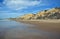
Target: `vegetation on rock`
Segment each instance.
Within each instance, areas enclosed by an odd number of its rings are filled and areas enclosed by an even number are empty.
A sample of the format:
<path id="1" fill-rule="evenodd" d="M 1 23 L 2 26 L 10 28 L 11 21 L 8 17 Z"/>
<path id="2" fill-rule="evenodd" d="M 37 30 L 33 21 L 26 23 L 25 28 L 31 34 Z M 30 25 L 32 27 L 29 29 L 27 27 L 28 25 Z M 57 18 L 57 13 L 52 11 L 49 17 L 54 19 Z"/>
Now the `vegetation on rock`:
<path id="1" fill-rule="evenodd" d="M 44 19 L 60 19 L 60 8 L 56 8 L 58 7 L 47 10 L 44 10 L 40 12 L 39 12 L 36 14 L 27 14 L 22 16 L 16 19 L 21 20 L 31 20 Z"/>

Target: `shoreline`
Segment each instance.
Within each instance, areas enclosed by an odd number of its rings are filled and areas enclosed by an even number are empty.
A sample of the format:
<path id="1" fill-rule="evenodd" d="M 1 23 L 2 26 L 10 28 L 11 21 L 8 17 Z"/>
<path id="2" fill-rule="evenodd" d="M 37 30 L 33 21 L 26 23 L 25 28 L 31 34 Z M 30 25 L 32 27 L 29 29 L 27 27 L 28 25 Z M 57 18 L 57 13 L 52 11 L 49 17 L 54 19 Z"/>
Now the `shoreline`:
<path id="1" fill-rule="evenodd" d="M 49 32 L 53 32 L 60 33 L 60 20 L 15 20 L 15 21 L 27 24 L 32 24 L 33 25 L 38 29 Z"/>
<path id="2" fill-rule="evenodd" d="M 60 23 L 60 20 L 14 20 L 17 21 L 24 21 L 35 22 L 41 22 L 52 23 Z"/>

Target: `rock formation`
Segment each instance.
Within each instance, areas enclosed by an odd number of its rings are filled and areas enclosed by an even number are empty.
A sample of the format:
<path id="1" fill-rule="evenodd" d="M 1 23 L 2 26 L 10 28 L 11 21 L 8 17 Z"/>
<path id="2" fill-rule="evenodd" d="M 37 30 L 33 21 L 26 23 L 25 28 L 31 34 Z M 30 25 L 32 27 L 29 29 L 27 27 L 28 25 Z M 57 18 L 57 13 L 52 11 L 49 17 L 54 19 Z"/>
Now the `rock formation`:
<path id="1" fill-rule="evenodd" d="M 18 18 L 18 19 L 25 20 L 31 20 L 44 19 L 60 19 L 60 8 L 53 8 L 48 10 L 44 10 L 40 12 L 39 12 L 36 14 L 27 14 Z"/>

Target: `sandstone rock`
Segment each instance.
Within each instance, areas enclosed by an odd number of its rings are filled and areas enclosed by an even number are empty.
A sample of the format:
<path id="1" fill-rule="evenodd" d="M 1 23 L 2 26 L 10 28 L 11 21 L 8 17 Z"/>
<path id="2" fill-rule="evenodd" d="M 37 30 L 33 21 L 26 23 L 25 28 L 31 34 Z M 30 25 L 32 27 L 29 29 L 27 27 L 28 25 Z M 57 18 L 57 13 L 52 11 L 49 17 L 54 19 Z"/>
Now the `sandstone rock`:
<path id="1" fill-rule="evenodd" d="M 24 20 L 32 20 L 37 19 L 35 20 L 40 19 L 60 19 L 60 8 L 51 8 L 53 9 L 46 10 L 39 12 L 36 14 L 27 14 L 23 16 L 19 17 L 19 19 Z"/>

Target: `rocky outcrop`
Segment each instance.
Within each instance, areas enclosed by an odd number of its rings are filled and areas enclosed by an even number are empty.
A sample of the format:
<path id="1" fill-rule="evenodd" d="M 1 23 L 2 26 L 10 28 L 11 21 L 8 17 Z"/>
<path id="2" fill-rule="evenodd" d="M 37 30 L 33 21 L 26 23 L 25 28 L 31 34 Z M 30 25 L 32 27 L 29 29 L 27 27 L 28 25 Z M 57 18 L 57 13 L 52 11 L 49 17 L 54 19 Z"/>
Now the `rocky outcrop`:
<path id="1" fill-rule="evenodd" d="M 40 12 L 39 12 L 36 14 L 27 14 L 23 16 L 22 16 L 18 18 L 22 20 L 27 20 L 40 19 L 60 19 L 60 8 L 53 8 L 48 10 L 44 10 Z"/>
<path id="2" fill-rule="evenodd" d="M 34 19 L 32 18 L 36 15 L 34 14 L 27 14 L 25 15 L 20 17 L 19 19 L 24 20 L 29 20 Z"/>

